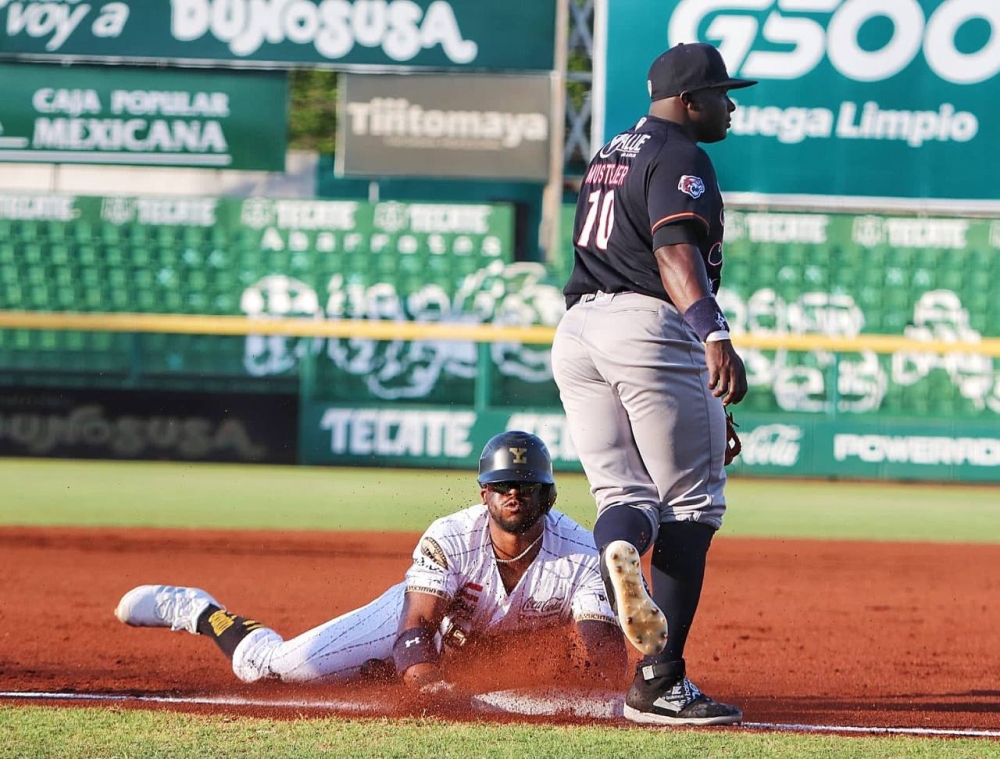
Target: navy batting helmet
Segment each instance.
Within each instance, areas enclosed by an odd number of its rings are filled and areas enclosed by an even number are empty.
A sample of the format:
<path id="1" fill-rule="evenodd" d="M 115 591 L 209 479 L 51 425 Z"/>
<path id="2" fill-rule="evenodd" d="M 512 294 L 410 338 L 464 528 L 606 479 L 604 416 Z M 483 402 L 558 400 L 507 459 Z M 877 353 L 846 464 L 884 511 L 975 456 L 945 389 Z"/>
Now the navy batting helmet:
<path id="1" fill-rule="evenodd" d="M 521 431 L 508 431 L 496 435 L 487 442 L 480 457 L 478 482 L 482 485 L 507 481 L 553 483 L 552 468 L 552 459 L 544 442 L 535 435 Z"/>

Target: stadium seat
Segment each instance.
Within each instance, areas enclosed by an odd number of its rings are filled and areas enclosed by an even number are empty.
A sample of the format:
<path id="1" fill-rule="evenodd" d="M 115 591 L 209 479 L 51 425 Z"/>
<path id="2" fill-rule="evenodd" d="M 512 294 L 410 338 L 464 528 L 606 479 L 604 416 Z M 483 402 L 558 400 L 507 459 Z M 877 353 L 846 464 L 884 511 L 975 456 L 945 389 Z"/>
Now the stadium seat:
<path id="1" fill-rule="evenodd" d="M 56 288 L 55 300 L 57 309 L 61 311 L 72 311 L 76 310 L 79 298 L 75 288 L 71 285 L 58 285 Z"/>
<path id="2" fill-rule="evenodd" d="M 140 269 L 144 269 L 151 266 L 152 256 L 150 249 L 146 244 L 134 244 L 128 246 L 127 251 L 128 262 L 130 266 Z"/>
<path id="3" fill-rule="evenodd" d="M 102 255 L 102 262 L 105 266 L 115 268 L 122 268 L 127 264 L 126 257 L 121 247 L 117 245 L 108 245 L 102 247 L 101 253 Z"/>
<path id="4" fill-rule="evenodd" d="M 31 243 L 39 241 L 40 236 L 39 231 L 38 222 L 31 220 L 21 220 L 13 223 L 10 230 L 11 237 L 25 243 Z"/>
<path id="5" fill-rule="evenodd" d="M 47 260 L 46 256 L 41 245 L 35 242 L 22 242 L 20 246 L 20 259 L 23 264 L 27 264 L 35 266 L 40 266 L 45 264 Z"/>
<path id="6" fill-rule="evenodd" d="M 71 251 L 68 245 L 61 243 L 50 243 L 48 246 L 48 261 L 50 265 L 57 266 L 70 266 L 72 259 Z"/>
<path id="7" fill-rule="evenodd" d="M 20 280 L 20 273 L 18 267 L 10 263 L 0 264 L 0 284 L 8 285 L 17 284 Z M 0 307 L 2 307 L 2 303 L 0 303 Z"/>
<path id="8" fill-rule="evenodd" d="M 20 309 L 25 308 L 22 288 L 18 282 L 16 281 L 10 283 L 4 283 L 1 291 L 0 300 L 0 307 L 8 309 Z"/>
<path id="9" fill-rule="evenodd" d="M 40 229 L 41 237 L 49 243 L 59 243 L 63 244 L 67 242 L 68 238 L 66 224 L 65 222 L 50 221 L 40 225 Z"/>
<path id="10" fill-rule="evenodd" d="M 46 267 L 36 264 L 27 266 L 23 269 L 24 273 L 24 280 L 30 285 L 40 285 L 44 286 L 50 279 L 48 270 Z"/>
<path id="11" fill-rule="evenodd" d="M 72 269 L 67 266 L 63 266 L 52 269 L 50 275 L 55 284 L 61 287 L 73 287 L 77 280 L 76 274 Z"/>
<path id="12" fill-rule="evenodd" d="M 179 247 L 178 233 L 176 227 L 166 226 L 159 226 L 154 228 L 154 237 L 158 245 L 162 247 L 169 247 L 174 248 Z"/>
<path id="13" fill-rule="evenodd" d="M 738 258 L 732 261 L 728 256 L 723 266 L 722 274 L 723 282 L 726 287 L 738 287 L 746 284 L 749 278 L 750 265 L 744 258 Z"/>
<path id="14" fill-rule="evenodd" d="M 83 294 L 84 310 L 93 311 L 104 311 L 106 306 L 104 299 L 100 290 L 95 288 L 84 288 Z"/>
<path id="15" fill-rule="evenodd" d="M 121 229 L 122 238 L 129 248 L 148 246 L 150 242 L 149 226 L 137 223 L 133 223 L 123 226 Z"/>
<path id="16" fill-rule="evenodd" d="M 201 227 L 187 226 L 183 228 L 180 237 L 180 241 L 183 246 L 199 250 L 202 246 L 204 242 L 204 231 Z"/>
<path id="17" fill-rule="evenodd" d="M 75 263 L 80 266 L 97 266 L 99 259 L 98 252 L 94 245 L 90 244 L 79 244 L 74 248 Z"/>
<path id="18" fill-rule="evenodd" d="M 174 267 L 179 265 L 181 257 L 181 252 L 175 247 L 167 245 L 166 246 L 158 244 L 152 249 L 152 257 L 151 264 L 154 268 L 165 267 Z"/>
<path id="19" fill-rule="evenodd" d="M 110 246 L 117 246 L 122 243 L 122 239 L 119 226 L 109 223 L 105 223 L 100 226 L 99 233 L 100 240 L 102 244 Z"/>
<path id="20" fill-rule="evenodd" d="M 71 233 L 74 240 L 79 244 L 90 244 L 94 242 L 95 234 L 93 226 L 89 221 L 83 220 L 77 220 L 71 224 Z"/>
<path id="21" fill-rule="evenodd" d="M 43 284 L 28 285 L 27 292 L 26 307 L 31 310 L 39 310 L 48 311 L 54 309 L 52 294 L 49 287 Z"/>
<path id="22" fill-rule="evenodd" d="M 911 268 L 937 269 L 941 264 L 946 263 L 945 257 L 939 249 L 925 248 L 914 250 L 910 264 Z"/>

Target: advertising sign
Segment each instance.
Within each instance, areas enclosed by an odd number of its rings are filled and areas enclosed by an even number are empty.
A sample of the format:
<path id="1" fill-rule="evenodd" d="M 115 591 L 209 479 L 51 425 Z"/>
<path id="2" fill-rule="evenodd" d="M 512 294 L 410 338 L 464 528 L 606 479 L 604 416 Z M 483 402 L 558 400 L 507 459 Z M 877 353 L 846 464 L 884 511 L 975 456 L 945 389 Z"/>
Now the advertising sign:
<path id="1" fill-rule="evenodd" d="M 551 93 L 552 81 L 548 75 L 347 75 L 341 78 L 337 159 L 337 174 L 375 176 L 386 175 L 517 179 L 547 181 L 549 168 Z"/>
<path id="2" fill-rule="evenodd" d="M 648 110 L 645 76 L 651 61 L 671 44 L 703 40 L 718 46 L 733 76 L 759 80 L 759 86 L 732 92 L 738 104 L 727 140 L 707 147 L 716 164 L 723 191 L 773 194 L 1000 200 L 1000 188 L 995 181 L 1000 160 L 993 148 L 990 126 L 1000 118 L 1000 100 L 996 96 L 1000 66 L 1000 5 L 959 0 L 766 0 L 615 0 L 608 4 L 605 96 L 605 140 L 629 126 Z"/>
<path id="3" fill-rule="evenodd" d="M 4 95 L 0 104 L 0 162 L 68 163 L 137 165 L 285 171 L 288 87 L 285 73 L 245 72 L 212 72 L 111 67 L 0 64 Z"/>
<path id="4" fill-rule="evenodd" d="M 11 388 L 0 393 L 0 455 L 9 456 L 58 457 L 139 460 L 162 460 L 271 463 L 295 463 L 297 459 L 297 432 L 298 396 L 290 395 L 188 392 L 119 391 L 88 389 Z"/>
<path id="5" fill-rule="evenodd" d="M 728 475 L 743 475 L 979 482 L 1000 482 L 1000 439 L 990 424 L 944 420 L 917 420 L 785 415 L 776 423 L 772 415 L 737 410 L 744 451 L 728 469 Z M 419 408 L 396 406 L 332 406 L 307 402 L 302 405 L 300 448 L 303 463 L 314 464 L 456 468 L 474 468 L 485 441 L 501 430 L 516 429 L 538 434 L 547 444 L 557 471 L 582 471 L 578 456 L 570 438 L 565 417 L 560 411 L 507 411 L 496 409 L 480 411 L 455 405 Z"/>
<path id="6" fill-rule="evenodd" d="M 344 68 L 383 68 L 387 66 L 520 70 L 553 70 L 556 6 L 554 0 L 525 3 L 496 3 L 477 0 L 128 0 L 104 3 L 78 3 L 74 0 L 4 2 L 0 2 L 0 57 L 17 58 L 177 62 L 205 64 L 283 67 L 334 65 Z"/>

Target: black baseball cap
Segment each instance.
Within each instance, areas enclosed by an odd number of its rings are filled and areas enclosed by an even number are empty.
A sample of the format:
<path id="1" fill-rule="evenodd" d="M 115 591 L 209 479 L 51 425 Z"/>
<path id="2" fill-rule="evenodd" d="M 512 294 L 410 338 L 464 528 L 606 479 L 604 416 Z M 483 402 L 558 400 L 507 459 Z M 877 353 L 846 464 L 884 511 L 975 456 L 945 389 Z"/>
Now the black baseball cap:
<path id="1" fill-rule="evenodd" d="M 756 85 L 757 81 L 730 77 L 723 59 L 717 48 L 707 43 L 681 43 L 664 52 L 654 60 L 649 69 L 647 83 L 650 97 L 652 101 L 677 96 L 686 91 L 691 91 L 713 87 L 723 87 L 734 89 Z"/>

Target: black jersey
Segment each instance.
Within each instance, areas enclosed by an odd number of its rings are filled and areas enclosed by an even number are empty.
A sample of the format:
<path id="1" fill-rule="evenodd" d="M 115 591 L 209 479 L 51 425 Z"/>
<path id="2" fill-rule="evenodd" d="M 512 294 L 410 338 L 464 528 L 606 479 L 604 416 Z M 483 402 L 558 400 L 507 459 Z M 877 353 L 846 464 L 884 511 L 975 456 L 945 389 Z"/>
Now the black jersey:
<path id="1" fill-rule="evenodd" d="M 584 294 L 596 292 L 637 292 L 670 301 L 662 283 L 653 250 L 680 241 L 675 224 L 692 225 L 714 293 L 718 291 L 723 260 L 722 247 L 724 220 L 723 201 L 710 157 L 674 123 L 647 115 L 628 131 L 619 134 L 601 149 L 589 165 L 578 199 L 574 229 L 575 264 L 564 292 L 568 309 Z"/>

